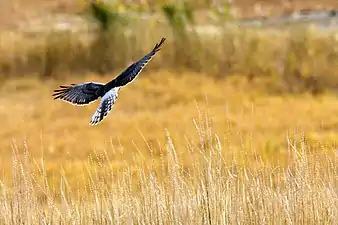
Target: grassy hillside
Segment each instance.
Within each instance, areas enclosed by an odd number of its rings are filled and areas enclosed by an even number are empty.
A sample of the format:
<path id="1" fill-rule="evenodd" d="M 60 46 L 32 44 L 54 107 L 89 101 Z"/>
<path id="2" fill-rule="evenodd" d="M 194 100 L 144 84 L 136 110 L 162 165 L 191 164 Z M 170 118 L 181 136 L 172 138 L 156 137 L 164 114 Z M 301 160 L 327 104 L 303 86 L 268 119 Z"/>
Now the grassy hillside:
<path id="1" fill-rule="evenodd" d="M 243 76 L 252 81 L 258 80 L 266 83 L 271 92 L 309 92 L 316 94 L 335 89 L 338 84 L 337 74 L 338 64 L 338 42 L 336 30 L 326 31 L 309 26 L 295 25 L 281 31 L 239 27 L 226 23 L 230 17 L 214 11 L 214 20 L 210 25 L 213 30 L 209 31 L 207 27 L 195 22 L 199 15 L 191 4 L 175 4 L 159 5 L 158 12 L 163 20 L 152 18 L 142 20 L 131 17 L 117 6 L 108 4 L 103 6 L 101 11 L 96 12 L 95 7 L 90 8 L 82 15 L 81 30 L 76 24 L 68 30 L 60 30 L 52 29 L 52 24 L 43 24 L 39 31 L 28 33 L 19 31 L 11 32 L 5 30 L 1 31 L 0 62 L 0 77 L 5 78 L 32 75 L 46 79 L 63 77 L 67 74 L 97 73 L 102 75 L 121 70 L 133 61 L 138 59 L 148 52 L 163 36 L 167 38 L 166 46 L 158 57 L 157 61 L 149 65 L 147 69 L 169 69 L 174 68 L 178 71 L 187 69 L 191 71 L 201 73 L 220 78 L 227 78 L 231 76 Z M 128 9 L 137 14 L 135 9 Z"/>
<path id="2" fill-rule="evenodd" d="M 251 81 L 264 81 L 272 92 L 302 92 L 306 91 L 316 94 L 329 90 L 334 90 L 338 83 L 337 75 L 338 40 L 335 32 L 322 33 L 319 29 L 308 27 L 298 27 L 280 32 L 264 31 L 224 26 L 219 27 L 219 34 L 210 37 L 206 34 L 200 34 L 195 31 L 189 31 L 188 24 L 181 27 L 175 24 L 151 22 L 147 23 L 133 21 L 124 26 L 121 22 L 116 23 L 113 28 L 104 33 L 91 33 L 74 34 L 67 32 L 53 32 L 41 35 L 35 38 L 28 38 L 18 35 L 13 38 L 13 34 L 2 34 L 2 44 L 0 51 L 0 75 L 4 80 L 11 77 L 36 76 L 47 79 L 54 78 L 61 78 L 68 74 L 98 73 L 103 75 L 114 71 L 119 72 L 133 61 L 138 59 L 152 49 L 155 44 L 163 37 L 167 38 L 166 44 L 156 60 L 146 68 L 150 70 L 175 68 L 177 72 L 188 70 L 219 78 L 227 78 L 231 76 L 242 76 Z"/>

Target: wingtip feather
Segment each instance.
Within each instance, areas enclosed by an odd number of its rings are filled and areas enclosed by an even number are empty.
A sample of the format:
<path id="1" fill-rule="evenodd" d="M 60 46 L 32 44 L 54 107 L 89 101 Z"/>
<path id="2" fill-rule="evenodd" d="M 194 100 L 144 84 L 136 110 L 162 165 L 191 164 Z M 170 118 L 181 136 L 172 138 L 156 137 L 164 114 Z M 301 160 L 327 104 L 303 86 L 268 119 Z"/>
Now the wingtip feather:
<path id="1" fill-rule="evenodd" d="M 166 38 L 163 37 L 160 42 L 156 44 L 153 50 L 154 51 L 156 52 L 160 50 L 166 39 Z"/>
<path id="2" fill-rule="evenodd" d="M 53 92 L 52 96 L 54 96 L 54 100 L 59 99 L 61 99 L 66 92 L 71 88 L 75 86 L 77 84 L 71 84 L 69 85 L 61 85 L 60 84 L 59 89 L 54 89 Z"/>

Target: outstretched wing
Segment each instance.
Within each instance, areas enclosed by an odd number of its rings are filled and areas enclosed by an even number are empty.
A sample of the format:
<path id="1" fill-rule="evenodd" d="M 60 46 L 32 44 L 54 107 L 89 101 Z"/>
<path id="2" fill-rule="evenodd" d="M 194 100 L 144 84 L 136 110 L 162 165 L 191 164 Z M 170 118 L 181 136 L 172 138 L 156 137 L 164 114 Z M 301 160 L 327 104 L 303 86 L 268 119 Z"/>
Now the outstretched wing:
<path id="1" fill-rule="evenodd" d="M 102 121 L 108 114 L 111 110 L 115 103 L 118 96 L 118 92 L 119 88 L 114 88 L 106 93 L 102 98 L 100 104 L 97 109 L 93 116 L 92 116 L 91 120 L 89 124 L 93 126 L 94 125 L 96 125 Z"/>
<path id="2" fill-rule="evenodd" d="M 155 45 L 151 52 L 150 52 L 139 60 L 130 65 L 127 69 L 126 69 L 117 77 L 111 81 L 106 84 L 106 90 L 110 90 L 111 88 L 124 86 L 135 79 L 137 75 L 139 75 L 143 69 L 147 64 L 153 57 L 161 48 L 160 47 L 162 46 L 166 39 L 162 38 L 160 42 Z"/>
<path id="3" fill-rule="evenodd" d="M 65 86 L 65 85 L 60 86 L 60 89 L 58 89 L 54 90 L 54 99 L 60 99 L 69 103 L 76 105 L 83 105 L 88 104 L 93 101 L 97 99 L 100 97 L 99 93 L 99 89 L 103 87 L 105 85 L 101 83 L 87 82 L 88 83 L 80 84 L 73 84 Z"/>

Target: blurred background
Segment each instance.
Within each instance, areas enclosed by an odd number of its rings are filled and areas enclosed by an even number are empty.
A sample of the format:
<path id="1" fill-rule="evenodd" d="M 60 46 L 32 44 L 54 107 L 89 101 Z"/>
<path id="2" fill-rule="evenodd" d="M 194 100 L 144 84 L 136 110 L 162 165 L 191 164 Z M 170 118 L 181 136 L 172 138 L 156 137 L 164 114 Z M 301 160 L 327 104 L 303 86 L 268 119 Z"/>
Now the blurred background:
<path id="1" fill-rule="evenodd" d="M 258 155 L 273 162 L 284 163 L 287 152 L 287 137 L 305 136 L 308 142 L 315 146 L 334 146 L 338 136 L 338 101 L 337 96 L 338 72 L 338 0 L 228 0 L 195 0 L 177 1 L 173 0 L 105 1 L 86 2 L 82 0 L 13 0 L 0 2 L 0 148 L 0 168 L 5 179 L 9 178 L 12 166 L 12 152 L 28 150 L 34 159 L 45 158 L 48 175 L 59 174 L 61 167 L 71 183 L 78 182 L 84 165 L 88 160 L 98 163 L 105 163 L 101 154 L 108 154 L 114 169 L 143 164 L 152 164 L 155 168 L 161 163 L 159 159 L 165 148 L 167 131 L 171 137 L 187 169 L 194 161 L 187 149 L 209 144 L 205 137 L 210 132 L 215 133 L 222 143 L 226 155 L 245 150 L 249 156 Z M 116 76 L 131 63 L 146 54 L 163 37 L 167 37 L 167 42 L 134 82 L 122 89 L 113 110 L 102 123 L 93 128 L 87 125 L 99 102 L 83 107 L 76 107 L 60 101 L 53 101 L 52 91 L 60 85 L 92 81 L 107 82 Z"/>

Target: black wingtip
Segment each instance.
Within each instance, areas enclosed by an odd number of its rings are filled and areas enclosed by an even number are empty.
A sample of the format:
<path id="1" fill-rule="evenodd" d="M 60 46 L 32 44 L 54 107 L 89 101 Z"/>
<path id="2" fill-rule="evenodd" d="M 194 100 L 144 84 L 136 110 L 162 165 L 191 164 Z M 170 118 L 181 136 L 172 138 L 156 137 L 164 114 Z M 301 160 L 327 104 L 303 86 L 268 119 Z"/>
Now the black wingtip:
<path id="1" fill-rule="evenodd" d="M 61 85 L 60 84 L 59 89 L 54 89 L 53 92 L 55 92 L 51 95 L 54 97 L 54 100 L 59 99 L 61 99 L 67 90 L 75 85 L 76 84 L 71 84 L 69 85 Z"/>
<path id="2" fill-rule="evenodd" d="M 55 98 L 53 99 L 57 99 L 62 98 L 65 93 L 65 91 L 58 91 L 60 92 L 56 92 L 51 95 Z"/>
<path id="3" fill-rule="evenodd" d="M 162 48 L 160 48 L 163 44 L 165 42 L 166 38 L 163 37 L 160 42 L 156 44 L 153 50 L 154 51 L 156 52 L 160 50 Z"/>

